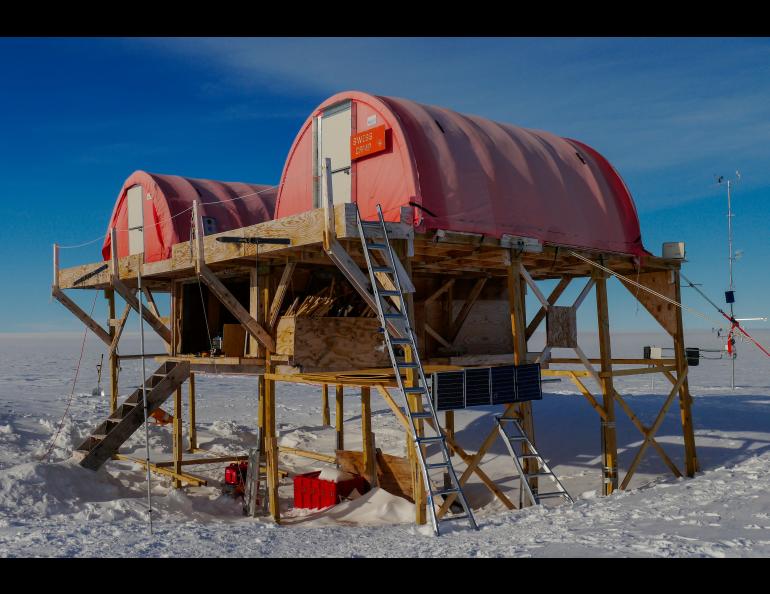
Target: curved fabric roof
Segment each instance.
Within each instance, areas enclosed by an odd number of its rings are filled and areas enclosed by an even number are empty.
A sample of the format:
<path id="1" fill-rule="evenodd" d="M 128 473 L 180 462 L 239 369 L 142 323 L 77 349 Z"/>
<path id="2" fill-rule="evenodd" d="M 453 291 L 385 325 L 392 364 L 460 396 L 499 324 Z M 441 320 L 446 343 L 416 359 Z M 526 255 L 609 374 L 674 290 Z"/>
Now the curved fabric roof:
<path id="1" fill-rule="evenodd" d="M 386 125 L 388 150 L 353 162 L 353 201 L 357 202 L 364 218 L 374 218 L 375 204 L 380 202 L 388 220 L 398 220 L 400 208 L 412 202 L 418 205 L 415 222 L 420 230 L 439 229 L 480 233 L 499 237 L 504 234 L 533 237 L 547 243 L 639 255 L 644 252 L 636 210 L 630 192 L 609 162 L 586 144 L 542 131 L 527 129 L 400 98 L 374 96 L 349 90 L 325 100 L 308 119 L 295 140 L 284 170 L 276 210 L 276 218 L 312 208 L 312 119 L 326 109 L 347 100 L 353 102 L 354 131 L 366 130 L 368 121 Z"/>
<path id="2" fill-rule="evenodd" d="M 127 191 L 137 185 L 142 186 L 145 224 L 145 263 L 170 258 L 173 244 L 186 241 L 190 238 L 191 215 L 189 211 L 194 200 L 198 200 L 200 216 L 215 218 L 217 233 L 266 221 L 272 219 L 276 198 L 276 190 L 269 186 L 235 182 L 225 182 L 135 171 L 123 184 L 115 204 L 101 253 L 106 261 L 111 258 L 111 243 L 110 232 L 113 227 L 118 229 L 118 256 L 123 257 L 129 254 L 128 234 Z M 235 201 L 239 196 L 247 196 Z"/>

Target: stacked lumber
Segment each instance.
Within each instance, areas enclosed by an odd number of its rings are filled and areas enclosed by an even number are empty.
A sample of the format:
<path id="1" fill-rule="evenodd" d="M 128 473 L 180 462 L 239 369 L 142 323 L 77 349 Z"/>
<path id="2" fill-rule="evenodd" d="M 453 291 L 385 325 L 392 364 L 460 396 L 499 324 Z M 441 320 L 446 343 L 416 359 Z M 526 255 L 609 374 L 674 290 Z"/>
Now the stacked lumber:
<path id="1" fill-rule="evenodd" d="M 351 303 L 349 298 L 318 295 L 310 295 L 303 298 L 297 297 L 282 315 L 285 316 L 317 318 L 324 317 L 360 317 L 369 318 L 376 317 L 376 313 L 365 303 Z"/>

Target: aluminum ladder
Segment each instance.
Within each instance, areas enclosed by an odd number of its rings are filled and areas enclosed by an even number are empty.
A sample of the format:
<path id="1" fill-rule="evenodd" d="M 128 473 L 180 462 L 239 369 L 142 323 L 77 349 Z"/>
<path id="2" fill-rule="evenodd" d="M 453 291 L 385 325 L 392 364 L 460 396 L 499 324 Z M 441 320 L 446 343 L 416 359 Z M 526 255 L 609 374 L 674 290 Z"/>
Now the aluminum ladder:
<path id="1" fill-rule="evenodd" d="M 398 273 L 399 265 L 391 247 L 380 204 L 377 204 L 378 221 L 362 221 L 358 209 L 356 209 L 357 223 L 377 311 L 399 390 L 403 397 L 404 409 L 408 413 L 414 446 L 417 453 L 428 499 L 427 506 L 435 536 L 440 534 L 439 523 L 467 519 L 473 529 L 478 529 L 475 519 L 467 502 L 450 459 L 445 439 L 428 389 L 415 338 L 406 310 L 406 301 Z M 459 514 L 437 518 L 434 500 L 438 496 L 444 498 L 454 494 L 463 510 Z M 406 370 L 416 370 L 419 380 L 418 386 L 405 387 L 401 372 Z M 430 445 L 439 445 L 442 462 L 428 462 L 426 452 L 422 449 Z M 449 481 L 446 486 L 436 487 L 431 479 L 431 473 L 442 472 L 442 479 L 448 475 Z M 409 395 L 418 397 L 417 410 L 412 410 L 409 403 Z M 372 252 L 382 253 L 383 265 L 373 261 Z M 398 305 L 396 309 L 386 306 L 384 300 L 389 298 L 396 300 Z M 395 348 L 401 348 L 404 352 L 402 359 L 396 356 Z M 377 275 L 389 282 L 382 282 L 387 287 L 381 287 Z M 434 435 L 419 435 L 429 428 Z M 407 351 L 411 353 L 411 361 L 405 360 Z"/>
<path id="2" fill-rule="evenodd" d="M 528 438 L 521 425 L 519 419 L 497 415 L 496 420 L 499 432 L 505 442 L 519 475 L 520 480 L 519 501 L 519 507 L 523 507 L 523 496 L 525 492 L 532 505 L 539 505 L 543 499 L 560 497 L 571 503 L 575 503 L 573 499 Z M 531 478 L 549 478 L 555 483 L 555 491 L 540 493 L 537 489 L 533 489 L 529 483 Z M 526 473 L 523 467 L 524 460 L 537 460 L 538 471 Z M 514 443 L 518 443 L 521 447 L 522 453 L 518 454 L 514 448 Z M 510 433 L 506 428 L 511 428 Z"/>

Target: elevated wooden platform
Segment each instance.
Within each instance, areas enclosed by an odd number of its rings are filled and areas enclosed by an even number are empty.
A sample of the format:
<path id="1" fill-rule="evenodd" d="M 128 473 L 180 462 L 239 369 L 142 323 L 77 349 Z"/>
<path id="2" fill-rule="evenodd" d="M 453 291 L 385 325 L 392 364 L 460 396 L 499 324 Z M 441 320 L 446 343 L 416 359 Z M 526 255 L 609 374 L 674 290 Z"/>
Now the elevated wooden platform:
<path id="1" fill-rule="evenodd" d="M 259 258 L 283 263 L 292 262 L 326 265 L 333 265 L 322 249 L 325 226 L 324 208 L 315 210 L 222 233 L 209 235 L 203 239 L 206 265 L 222 279 L 254 268 L 257 246 L 253 244 L 220 243 L 217 237 L 289 238 L 291 246 L 259 245 Z M 404 223 L 389 223 L 390 239 L 407 239 L 413 274 L 435 274 L 451 277 L 474 275 L 505 277 L 511 264 L 511 251 L 516 251 L 517 239 L 512 237 L 493 238 L 477 234 L 436 231 L 416 233 L 411 225 Z M 522 251 L 521 262 L 534 280 L 558 278 L 568 275 L 574 277 L 590 277 L 593 267 L 571 255 L 572 251 L 592 259 L 621 274 L 634 276 L 640 273 L 679 269 L 681 261 L 649 255 L 638 261 L 632 256 L 607 252 L 598 253 L 567 246 L 553 246 L 545 244 L 540 252 Z M 197 278 L 193 246 L 188 242 L 173 246 L 172 257 L 166 260 L 143 264 L 143 283 L 151 289 L 169 290 L 173 281 Z M 59 270 L 59 289 L 105 289 L 111 287 L 109 269 L 92 274 L 103 266 L 102 261 Z M 355 204 L 334 205 L 336 237 L 357 264 L 364 265 L 355 218 Z M 137 254 L 119 259 L 118 276 L 129 287 L 135 288 L 137 274 L 143 255 Z M 405 211 L 403 220 L 411 220 Z"/>

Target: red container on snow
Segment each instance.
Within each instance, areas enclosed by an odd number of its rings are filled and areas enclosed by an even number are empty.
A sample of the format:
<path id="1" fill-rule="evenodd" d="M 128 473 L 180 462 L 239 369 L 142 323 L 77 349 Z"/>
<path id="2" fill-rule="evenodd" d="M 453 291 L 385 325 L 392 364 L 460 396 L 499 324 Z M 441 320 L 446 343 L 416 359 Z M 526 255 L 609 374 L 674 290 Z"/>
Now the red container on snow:
<path id="1" fill-rule="evenodd" d="M 320 479 L 321 470 L 294 476 L 294 504 L 296 508 L 318 509 L 336 505 L 343 498 L 348 496 L 355 488 L 362 494 L 368 489 L 368 483 L 364 478 L 356 475 L 352 479 L 336 482 Z"/>

